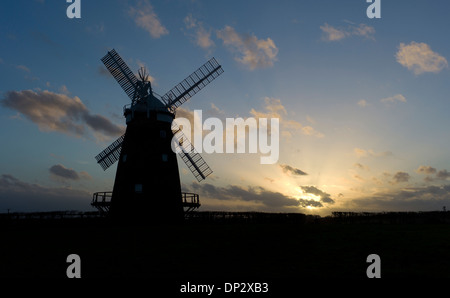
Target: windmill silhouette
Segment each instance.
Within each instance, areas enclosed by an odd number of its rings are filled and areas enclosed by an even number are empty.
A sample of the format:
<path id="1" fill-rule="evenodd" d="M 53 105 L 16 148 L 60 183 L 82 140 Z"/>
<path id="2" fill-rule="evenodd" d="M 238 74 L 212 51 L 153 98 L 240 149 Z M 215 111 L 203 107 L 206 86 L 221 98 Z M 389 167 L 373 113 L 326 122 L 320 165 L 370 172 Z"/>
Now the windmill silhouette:
<path id="1" fill-rule="evenodd" d="M 120 137 L 95 157 L 100 166 L 105 170 L 118 161 L 113 191 L 94 193 L 91 205 L 117 219 L 151 219 L 172 221 L 181 219 L 189 212 L 200 206 L 198 194 L 181 192 L 181 187 L 176 153 L 172 149 L 172 139 L 179 148 L 179 155 L 200 183 L 204 179 L 213 172 L 205 161 L 195 149 L 174 121 L 176 109 L 222 73 L 223 70 L 216 60 L 212 58 L 181 82 L 161 97 L 153 91 L 145 69 L 141 68 L 138 73 L 139 80 L 133 73 L 114 49 L 106 54 L 101 60 L 131 100 L 131 104 L 124 105 L 123 111 L 127 126 L 125 134 Z"/>

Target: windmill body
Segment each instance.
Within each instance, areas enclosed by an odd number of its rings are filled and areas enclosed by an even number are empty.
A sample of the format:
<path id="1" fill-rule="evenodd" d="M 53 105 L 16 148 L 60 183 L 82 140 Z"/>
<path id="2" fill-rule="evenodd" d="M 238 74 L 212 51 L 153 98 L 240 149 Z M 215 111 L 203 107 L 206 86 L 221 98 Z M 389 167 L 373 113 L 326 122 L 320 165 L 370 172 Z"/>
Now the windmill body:
<path id="1" fill-rule="evenodd" d="M 116 52 L 112 50 L 103 57 L 102 61 L 130 98 L 132 102 L 124 107 L 124 115 L 127 126 L 125 134 L 95 157 L 104 170 L 118 161 L 116 176 L 112 193 L 108 192 L 94 193 L 92 205 L 116 219 L 128 220 L 132 219 L 164 221 L 176 221 L 182 219 L 188 211 L 200 206 L 197 194 L 183 193 L 181 189 L 179 172 L 176 154 L 172 149 L 172 141 L 177 140 L 176 145 L 182 148 L 179 154 L 181 158 L 200 182 L 213 172 L 174 122 L 176 108 L 187 100 L 223 72 L 222 67 L 213 58 L 159 99 L 153 91 L 144 69 L 139 71 L 139 81 Z"/>
<path id="2" fill-rule="evenodd" d="M 175 220 L 183 217 L 183 212 L 179 173 L 176 154 L 171 149 L 171 141 L 173 136 L 171 125 L 174 115 L 169 112 L 151 108 L 142 102 L 124 110 L 127 121 L 127 126 L 118 163 L 111 202 L 111 215 L 117 218 L 126 218 L 130 216 L 143 218 L 148 215 L 156 218 L 162 215 L 168 220 Z"/>

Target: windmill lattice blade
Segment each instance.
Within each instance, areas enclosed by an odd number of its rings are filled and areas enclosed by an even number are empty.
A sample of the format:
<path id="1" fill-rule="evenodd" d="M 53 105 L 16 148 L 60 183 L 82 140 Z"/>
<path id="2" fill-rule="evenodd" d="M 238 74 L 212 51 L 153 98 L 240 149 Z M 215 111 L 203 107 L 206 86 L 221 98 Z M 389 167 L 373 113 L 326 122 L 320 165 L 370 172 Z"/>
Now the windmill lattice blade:
<path id="1" fill-rule="evenodd" d="M 168 108 L 173 112 L 178 107 L 199 91 L 217 77 L 224 72 L 223 70 L 216 60 L 212 58 L 184 80 L 177 85 L 164 95 L 162 98 Z"/>
<path id="2" fill-rule="evenodd" d="M 123 140 L 125 136 L 125 134 L 124 134 L 115 141 L 109 146 L 100 153 L 95 158 L 100 165 L 105 170 L 108 168 L 117 161 L 120 157 L 120 156 L 122 145 Z"/>
<path id="3" fill-rule="evenodd" d="M 136 77 L 133 73 L 114 49 L 108 52 L 101 60 L 125 92 L 129 97 L 129 98 L 133 100 L 135 95 L 135 91 L 137 82 L 138 81 Z"/>
<path id="4" fill-rule="evenodd" d="M 199 182 L 203 180 L 213 172 L 206 162 L 201 156 L 183 133 L 179 127 L 173 121 L 172 128 L 173 132 L 178 144 L 180 144 L 181 151 L 179 153 L 180 156 L 192 173 Z"/>

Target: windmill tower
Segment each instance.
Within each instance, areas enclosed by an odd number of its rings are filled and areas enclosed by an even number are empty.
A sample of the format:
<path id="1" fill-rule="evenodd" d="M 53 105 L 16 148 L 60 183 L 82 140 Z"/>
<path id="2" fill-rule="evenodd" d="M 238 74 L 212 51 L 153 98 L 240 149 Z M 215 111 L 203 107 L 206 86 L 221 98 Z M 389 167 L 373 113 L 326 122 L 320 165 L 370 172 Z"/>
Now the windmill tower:
<path id="1" fill-rule="evenodd" d="M 127 126 L 125 134 L 120 137 L 95 157 L 100 166 L 105 170 L 118 161 L 116 176 L 112 193 L 108 192 L 94 193 L 92 205 L 103 212 L 108 212 L 113 218 L 121 220 L 138 219 L 172 221 L 182 219 L 185 213 L 200 206 L 197 194 L 181 192 L 180 180 L 176 154 L 172 149 L 173 138 L 181 149 L 178 153 L 199 182 L 204 179 L 213 172 L 204 160 L 195 149 L 176 124 L 172 122 L 175 117 L 176 109 L 213 80 L 224 71 L 214 58 L 210 60 L 161 97 L 153 91 L 145 69 L 139 69 L 139 80 L 132 72 L 114 49 L 106 54 L 101 60 L 131 100 L 130 104 L 125 105 L 123 111 Z"/>

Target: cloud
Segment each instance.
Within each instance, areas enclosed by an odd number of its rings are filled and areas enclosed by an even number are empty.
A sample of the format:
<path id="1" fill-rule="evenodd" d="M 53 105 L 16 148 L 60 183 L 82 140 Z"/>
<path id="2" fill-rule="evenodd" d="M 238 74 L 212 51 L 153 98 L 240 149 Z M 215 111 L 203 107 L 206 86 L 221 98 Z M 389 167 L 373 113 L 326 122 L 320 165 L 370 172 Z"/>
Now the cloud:
<path id="1" fill-rule="evenodd" d="M 297 168 L 292 167 L 286 164 L 279 164 L 279 165 L 282 169 L 284 173 L 288 173 L 297 176 L 301 176 L 308 175 L 307 173 Z"/>
<path id="2" fill-rule="evenodd" d="M 168 34 L 169 32 L 161 23 L 158 17 L 154 11 L 153 8 L 148 0 L 139 0 L 136 7 L 131 7 L 128 13 L 134 20 L 137 26 L 142 28 L 150 34 L 154 38 L 159 38 L 164 35 Z"/>
<path id="3" fill-rule="evenodd" d="M 357 106 L 364 107 L 368 106 L 368 102 L 364 99 L 359 100 L 357 104 L 359 105 Z"/>
<path id="4" fill-rule="evenodd" d="M 69 135 L 82 136 L 87 136 L 86 125 L 95 133 L 97 137 L 107 136 L 108 137 L 115 137 L 123 134 L 124 128 L 113 123 L 108 119 L 100 115 L 91 113 L 79 98 L 75 96 L 72 98 L 64 94 L 59 94 L 44 90 L 36 92 L 31 90 L 25 90 L 21 91 L 8 91 L 3 99 L 0 103 L 3 107 L 9 108 L 19 112 L 32 122 L 38 125 L 39 129 L 43 131 L 58 131 Z"/>
<path id="5" fill-rule="evenodd" d="M 445 180 L 450 177 L 450 172 L 448 172 L 448 171 L 444 169 L 445 170 L 441 170 L 437 172 L 436 177 L 437 178 L 443 180 Z"/>
<path id="6" fill-rule="evenodd" d="M 353 36 L 358 36 L 374 40 L 375 29 L 372 27 L 365 24 L 360 24 L 356 26 L 355 24 L 351 23 L 345 28 L 337 28 L 330 25 L 326 23 L 320 27 L 323 33 L 322 40 L 327 41 L 337 41 Z"/>
<path id="7" fill-rule="evenodd" d="M 27 67 L 24 65 L 17 65 L 16 68 L 26 72 L 29 73 L 31 73 L 31 70 Z"/>
<path id="8" fill-rule="evenodd" d="M 211 34 L 212 30 L 210 29 L 206 30 L 202 22 L 197 21 L 191 14 L 190 14 L 186 16 L 184 20 L 185 26 L 187 30 L 192 30 L 196 33 L 192 34 L 187 34 L 194 39 L 195 44 L 204 49 L 208 49 L 216 45 L 215 44 L 214 42 L 211 38 Z"/>
<path id="9" fill-rule="evenodd" d="M 435 179 L 442 180 L 447 180 L 450 176 L 450 172 L 449 172 L 445 169 L 437 171 L 437 169 L 430 166 L 420 166 L 416 171 L 416 173 L 429 175 L 423 179 L 427 182 L 431 182 L 437 180 Z M 432 174 L 435 174 L 435 177 L 433 178 Z"/>
<path id="10" fill-rule="evenodd" d="M 99 65 L 97 69 L 98 74 L 100 74 L 102 76 L 108 77 L 112 77 L 111 73 L 108 70 L 105 66 L 101 65 Z"/>
<path id="11" fill-rule="evenodd" d="M 105 30 L 105 26 L 103 22 L 99 23 L 101 24 L 94 24 L 91 26 L 86 26 L 86 28 L 85 28 L 87 32 L 95 34 L 103 33 Z"/>
<path id="12" fill-rule="evenodd" d="M 353 166 L 358 169 L 363 170 L 370 170 L 368 166 L 358 163 L 355 163 Z"/>
<path id="13" fill-rule="evenodd" d="M 32 31 L 31 33 L 31 37 L 36 41 L 40 43 L 44 44 L 49 47 L 48 48 L 53 50 L 56 49 L 62 49 L 62 45 L 59 44 L 52 40 L 49 36 L 42 32 L 36 31 Z"/>
<path id="14" fill-rule="evenodd" d="M 359 148 L 354 148 L 354 152 L 357 156 L 358 157 L 364 157 L 368 155 L 367 151 L 363 149 Z"/>
<path id="15" fill-rule="evenodd" d="M 372 194 L 347 201 L 347 208 L 357 211 L 366 210 L 381 212 L 379 211 L 431 211 L 442 210 L 442 206 L 450 206 L 450 185 L 444 185 L 442 186 L 433 186 L 409 188 L 397 189 L 379 192 L 375 192 Z"/>
<path id="16" fill-rule="evenodd" d="M 211 103 L 211 108 L 206 111 L 205 114 L 209 117 L 225 118 L 225 112 L 219 108 L 213 103 Z"/>
<path id="17" fill-rule="evenodd" d="M 203 196 L 213 199 L 228 201 L 233 201 L 235 205 L 238 202 L 251 202 L 263 207 L 267 210 L 292 210 L 292 208 L 323 207 L 322 202 L 314 200 L 304 199 L 298 199 L 290 197 L 278 192 L 274 192 L 261 187 L 255 187 L 249 186 L 246 188 L 234 185 L 229 185 L 225 187 L 217 187 L 211 184 L 203 184 L 193 183 L 192 188 L 197 192 L 201 192 Z"/>
<path id="18" fill-rule="evenodd" d="M 330 41 L 337 41 L 343 39 L 347 36 L 347 33 L 343 30 L 335 28 L 326 23 L 322 26 L 320 26 L 320 29 L 325 33 L 323 37 L 323 40 Z"/>
<path id="19" fill-rule="evenodd" d="M 407 45 L 401 43 L 396 54 L 396 59 L 398 63 L 412 71 L 417 75 L 427 72 L 437 73 L 448 67 L 448 63 L 446 58 L 431 50 L 431 48 L 428 44 L 424 43 L 418 43 L 414 41 Z"/>
<path id="20" fill-rule="evenodd" d="M 291 119 L 287 119 L 287 112 L 286 108 L 282 104 L 280 99 L 268 97 L 265 97 L 264 100 L 265 104 L 264 107 L 264 111 L 257 111 L 252 108 L 250 114 L 257 119 L 262 118 L 278 118 L 282 129 L 281 133 L 282 135 L 291 136 L 293 132 L 300 132 L 305 135 L 314 136 L 320 138 L 325 136 L 310 126 L 304 126 L 299 122 L 295 120 Z"/>
<path id="21" fill-rule="evenodd" d="M 70 180 L 78 180 L 81 178 L 80 177 L 76 171 L 72 169 L 69 169 L 60 164 L 56 164 L 58 165 L 53 165 L 53 166 L 49 168 L 49 172 L 53 175 L 59 178 Z"/>
<path id="22" fill-rule="evenodd" d="M 393 183 L 397 183 L 408 182 L 411 176 L 408 173 L 404 172 L 397 172 L 393 177 Z"/>
<path id="23" fill-rule="evenodd" d="M 285 108 L 282 104 L 280 99 L 268 97 L 265 97 L 264 100 L 265 103 L 264 108 L 265 112 L 259 112 L 255 110 L 252 108 L 250 112 L 254 117 L 259 118 L 281 118 L 285 115 L 287 115 L 287 112 Z"/>
<path id="24" fill-rule="evenodd" d="M 92 178 L 87 172 L 83 171 L 79 172 L 79 173 L 72 169 L 66 168 L 64 165 L 58 164 L 49 168 L 49 171 L 51 175 L 51 177 L 57 180 L 66 181 L 71 180 L 76 181 L 82 179 L 90 179 Z"/>
<path id="25" fill-rule="evenodd" d="M 187 29 L 191 29 L 196 27 L 197 25 L 197 20 L 191 15 L 193 14 L 188 14 L 184 19 L 185 26 Z"/>
<path id="26" fill-rule="evenodd" d="M 353 178 L 356 180 L 360 181 L 364 181 L 365 179 L 361 177 L 361 176 L 357 174 L 353 174 L 352 177 Z"/>
<path id="27" fill-rule="evenodd" d="M 368 39 L 374 39 L 375 30 L 374 27 L 369 26 L 365 24 L 360 24 L 357 26 L 353 26 L 351 29 L 351 33 L 352 35 L 364 37 Z"/>
<path id="28" fill-rule="evenodd" d="M 272 39 L 268 38 L 266 40 L 257 38 L 256 36 L 247 34 L 241 34 L 235 31 L 235 29 L 227 25 L 224 29 L 217 31 L 217 37 L 223 40 L 223 44 L 228 47 L 238 55 L 235 60 L 247 66 L 252 70 L 259 68 L 271 67 L 277 59 L 278 49 Z"/>
<path id="29" fill-rule="evenodd" d="M 403 95 L 399 94 L 398 94 L 393 96 L 381 99 L 380 101 L 384 103 L 389 103 L 402 102 L 406 103 L 407 101 L 406 99 Z"/>
<path id="30" fill-rule="evenodd" d="M 371 150 L 367 150 L 359 148 L 354 148 L 354 153 L 355 153 L 357 157 L 361 158 L 362 157 L 373 157 L 377 158 L 393 156 L 393 154 L 391 151 L 377 152 L 374 151 L 370 149 Z"/>
<path id="31" fill-rule="evenodd" d="M 60 92 L 66 95 L 68 95 L 70 93 L 68 89 L 65 85 L 62 85 L 59 89 Z"/>
<path id="32" fill-rule="evenodd" d="M 416 173 L 423 174 L 435 174 L 437 170 L 434 168 L 430 166 L 420 166 L 416 171 Z"/>
<path id="33" fill-rule="evenodd" d="M 0 177 L 0 210 L 4 210 L 9 209 L 13 212 L 49 211 L 62 210 L 92 210 L 90 203 L 92 194 L 82 190 L 77 190 L 65 187 L 53 188 L 25 182 L 9 174 L 2 174 Z"/>
<path id="34" fill-rule="evenodd" d="M 300 186 L 300 187 L 304 192 L 308 194 L 312 194 L 318 196 L 320 196 L 320 201 L 324 203 L 334 204 L 335 202 L 331 197 L 331 195 L 327 193 L 326 193 L 319 189 L 313 186 Z"/>

